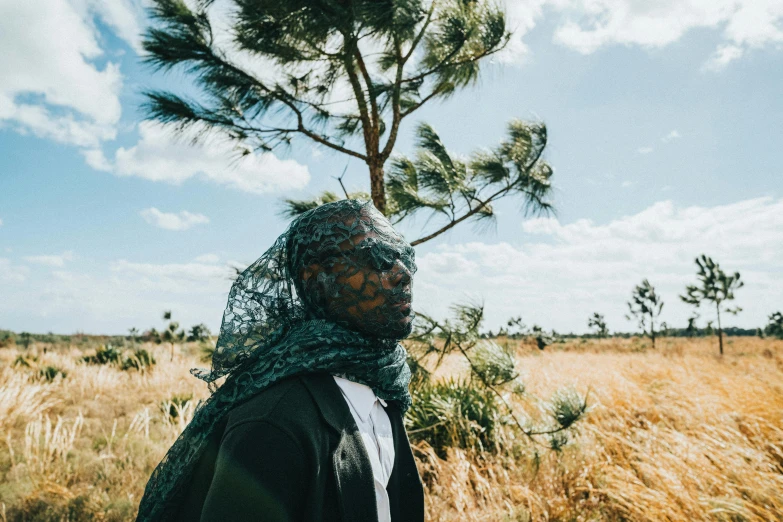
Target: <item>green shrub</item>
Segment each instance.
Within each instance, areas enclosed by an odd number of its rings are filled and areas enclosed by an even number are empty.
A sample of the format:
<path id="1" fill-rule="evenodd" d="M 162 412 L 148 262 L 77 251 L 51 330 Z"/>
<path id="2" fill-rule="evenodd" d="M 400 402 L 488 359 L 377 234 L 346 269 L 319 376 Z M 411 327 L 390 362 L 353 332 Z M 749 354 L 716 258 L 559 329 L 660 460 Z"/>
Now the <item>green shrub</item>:
<path id="1" fill-rule="evenodd" d="M 14 367 L 20 367 L 31 368 L 37 361 L 37 357 L 31 356 L 18 355 L 13 364 Z"/>
<path id="2" fill-rule="evenodd" d="M 111 345 L 100 345 L 94 355 L 85 356 L 81 359 L 89 364 L 107 365 L 108 364 L 119 364 L 121 359 L 121 351 Z"/>
<path id="3" fill-rule="evenodd" d="M 63 379 L 67 376 L 67 372 L 58 368 L 54 366 L 47 366 L 40 369 L 38 373 L 39 376 L 49 382 L 51 382 L 59 375 L 61 375 Z"/>
<path id="4" fill-rule="evenodd" d="M 473 386 L 470 381 L 449 380 L 423 385 L 413 391 L 413 403 L 405 418 L 406 427 L 412 440 L 426 440 L 441 458 L 445 458 L 447 448 L 452 447 L 482 451 L 492 451 L 497 449 L 498 431 L 503 421 L 495 394 L 490 390 Z"/>
<path id="5" fill-rule="evenodd" d="M 151 369 L 156 363 L 154 356 L 144 348 L 137 348 L 131 351 L 122 351 L 111 345 L 100 345 L 94 355 L 83 356 L 82 360 L 88 364 L 107 365 L 112 365 L 124 370 L 136 370 L 143 371 Z"/>
<path id="6" fill-rule="evenodd" d="M 124 357 L 122 362 L 121 369 L 126 370 L 134 369 L 141 371 L 148 370 L 157 363 L 153 355 L 143 348 L 137 348 L 128 356 Z"/>
<path id="7" fill-rule="evenodd" d="M 161 409 L 164 413 L 169 415 L 173 419 L 177 418 L 182 410 L 189 402 L 193 400 L 193 394 L 184 394 L 182 395 L 175 395 L 168 401 L 161 402 Z"/>

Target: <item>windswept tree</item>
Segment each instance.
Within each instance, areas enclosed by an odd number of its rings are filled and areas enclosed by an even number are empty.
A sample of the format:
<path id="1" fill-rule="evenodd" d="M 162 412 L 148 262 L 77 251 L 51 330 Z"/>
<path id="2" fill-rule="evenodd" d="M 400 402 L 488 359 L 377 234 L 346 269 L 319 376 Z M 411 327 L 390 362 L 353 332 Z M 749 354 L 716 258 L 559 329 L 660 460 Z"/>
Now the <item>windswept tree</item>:
<path id="1" fill-rule="evenodd" d="M 444 99 L 478 80 L 481 60 L 503 49 L 510 37 L 504 13 L 493 0 L 441 0 L 437 1 L 315 0 L 230 0 L 228 5 L 213 6 L 214 1 L 152 0 L 150 13 L 153 24 L 142 39 L 147 63 L 162 71 L 179 70 L 191 76 L 199 93 L 191 98 L 164 91 L 147 92 L 147 115 L 180 131 L 190 129 L 196 138 L 213 130 L 236 144 L 239 151 L 270 150 L 299 138 L 364 162 L 369 170 L 371 197 L 376 207 L 386 214 L 387 204 L 384 165 L 391 156 L 403 121 L 431 100 Z"/>
<path id="2" fill-rule="evenodd" d="M 704 302 L 711 302 L 715 307 L 717 317 L 719 344 L 720 355 L 724 354 L 723 346 L 721 318 L 721 312 L 728 313 L 735 315 L 741 311 L 740 307 L 729 308 L 725 306 L 726 302 L 734 299 L 734 292 L 745 284 L 740 280 L 739 272 L 729 275 L 724 272 L 716 261 L 703 254 L 696 258 L 698 285 L 687 285 L 685 295 L 679 296 L 683 301 L 698 308 Z"/>
<path id="3" fill-rule="evenodd" d="M 606 323 L 604 315 L 596 312 L 588 319 L 588 327 L 594 329 L 596 335 L 600 338 L 606 338 L 609 332 Z"/>
<path id="4" fill-rule="evenodd" d="M 651 339 L 653 348 L 655 348 L 656 332 L 656 322 L 660 315 L 664 304 L 662 300 L 655 291 L 655 289 L 646 278 L 641 284 L 636 286 L 632 292 L 631 301 L 627 302 L 629 313 L 626 317 L 629 320 L 636 319 L 639 327 L 642 331 L 644 335 L 648 335 Z"/>

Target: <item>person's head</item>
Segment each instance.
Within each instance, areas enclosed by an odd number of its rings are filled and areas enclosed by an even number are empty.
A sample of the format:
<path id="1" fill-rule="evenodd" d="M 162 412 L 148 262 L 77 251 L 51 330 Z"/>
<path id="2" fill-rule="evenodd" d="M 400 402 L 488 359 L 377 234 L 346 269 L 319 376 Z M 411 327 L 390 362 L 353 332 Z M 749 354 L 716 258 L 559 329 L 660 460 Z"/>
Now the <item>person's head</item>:
<path id="1" fill-rule="evenodd" d="M 297 291 L 313 317 L 334 321 L 351 329 L 370 336 L 401 340 L 411 332 L 413 316 L 411 309 L 412 277 L 416 270 L 413 249 L 393 228 L 389 222 L 372 204 L 353 201 L 341 201 L 319 207 L 305 214 L 293 224 L 287 247 L 289 270 Z"/>

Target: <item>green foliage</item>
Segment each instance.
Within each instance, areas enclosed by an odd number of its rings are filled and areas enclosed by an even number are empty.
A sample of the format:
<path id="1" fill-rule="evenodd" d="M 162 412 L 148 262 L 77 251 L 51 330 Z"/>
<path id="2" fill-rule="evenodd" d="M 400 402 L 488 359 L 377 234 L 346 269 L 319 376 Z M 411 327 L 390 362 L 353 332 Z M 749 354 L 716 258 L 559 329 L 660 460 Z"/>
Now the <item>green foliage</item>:
<path id="1" fill-rule="evenodd" d="M 602 338 L 608 337 L 609 332 L 606 323 L 604 315 L 597 312 L 594 312 L 592 316 L 588 320 L 588 327 L 594 329 L 597 337 Z"/>
<path id="2" fill-rule="evenodd" d="M 67 377 L 67 372 L 54 366 L 47 366 L 42 368 L 38 370 L 38 375 L 46 381 L 51 382 L 58 376 L 62 376 L 63 379 Z"/>
<path id="3" fill-rule="evenodd" d="M 770 315 L 768 324 L 764 327 L 764 334 L 768 336 L 773 336 L 779 339 L 783 339 L 783 313 L 779 311 Z"/>
<path id="4" fill-rule="evenodd" d="M 14 332 L 5 330 L 0 330 L 0 347 L 8 346 L 12 344 L 16 344 L 16 335 Z"/>
<path id="5" fill-rule="evenodd" d="M 655 348 L 656 330 L 656 320 L 660 315 L 664 304 L 662 299 L 657 294 L 654 288 L 647 279 L 644 279 L 641 284 L 636 286 L 633 291 L 631 301 L 627 302 L 630 314 L 625 316 L 629 320 L 635 318 L 644 335 L 648 335 L 652 341 L 653 348 Z"/>
<path id="6" fill-rule="evenodd" d="M 95 355 L 88 355 L 83 357 L 82 360 L 88 364 L 103 365 L 117 365 L 121 363 L 122 351 L 111 345 L 100 345 L 97 349 Z"/>
<path id="7" fill-rule="evenodd" d="M 122 370 L 134 370 L 145 371 L 151 369 L 156 363 L 154 357 L 146 350 L 142 348 L 138 348 L 128 351 L 123 351 L 110 345 L 100 345 L 95 354 L 82 357 L 83 361 L 89 364 L 98 365 L 109 365 L 114 366 Z"/>
<path id="8" fill-rule="evenodd" d="M 147 92 L 146 115 L 179 131 L 191 130 L 194 140 L 209 132 L 217 132 L 235 143 L 240 155 L 290 144 L 295 136 L 360 159 L 368 165 L 373 183 L 373 202 L 384 212 L 382 168 L 394 147 L 402 120 L 433 99 L 444 98 L 477 80 L 482 59 L 502 49 L 509 40 L 504 13 L 491 0 L 430 2 L 411 0 L 397 2 L 366 0 L 347 2 L 335 0 L 233 0 L 233 9 L 220 8 L 223 15 L 228 12 L 232 37 L 230 46 L 214 35 L 212 1 L 206 0 L 193 5 L 177 0 L 153 0 L 150 12 L 153 24 L 143 37 L 147 63 L 162 71 L 179 70 L 192 78 L 199 92 L 198 101 L 162 91 Z M 268 72 L 263 79 L 234 59 L 237 52 L 258 59 Z M 329 98 L 339 84 L 349 85 L 350 98 L 337 105 Z M 361 135 L 363 147 L 358 150 L 346 142 Z"/>
<path id="9" fill-rule="evenodd" d="M 735 315 L 741 311 L 741 307 L 727 308 L 721 305 L 726 301 L 733 300 L 735 291 L 745 285 L 740 279 L 739 271 L 727 276 L 716 261 L 703 254 L 695 260 L 698 268 L 697 273 L 698 285 L 687 285 L 685 294 L 680 296 L 683 301 L 698 308 L 704 302 L 710 302 L 716 307 L 720 353 L 723 354 L 723 334 L 721 322 L 721 312 L 729 313 Z"/>
<path id="10" fill-rule="evenodd" d="M 518 377 L 514 350 L 483 339 L 478 332 L 483 320 L 483 305 L 473 303 L 452 306 L 452 318 L 441 323 L 423 314 L 417 314 L 408 347 L 414 376 L 411 387 L 414 401 L 407 422 L 431 444 L 442 456 L 447 446 L 494 448 L 499 436 L 494 433 L 505 427 L 510 427 L 537 444 L 544 437 L 551 449 L 559 449 L 569 440 L 568 434 L 587 411 L 587 402 L 572 390 L 559 391 L 548 401 L 541 401 L 527 392 Z M 467 381 L 432 382 L 430 373 L 423 369 L 422 361 L 428 360 L 437 367 L 448 354 L 460 353 L 470 365 L 471 378 Z M 546 419 L 519 419 L 507 397 L 511 397 L 535 403 L 538 410 L 545 413 Z M 464 431 L 465 440 L 458 434 L 451 429 Z M 505 410 L 506 414 L 501 417 L 500 410 Z M 539 328 L 542 337 L 546 334 Z"/>
<path id="11" fill-rule="evenodd" d="M 466 381 L 449 380 L 417 387 L 412 393 L 413 403 L 405 418 L 406 430 L 413 441 L 425 440 L 441 458 L 445 458 L 447 448 L 452 447 L 482 451 L 492 451 L 496 449 L 498 436 L 497 429 L 502 423 L 499 404 L 492 390 L 479 388 Z"/>
<path id="12" fill-rule="evenodd" d="M 470 221 L 478 225 L 494 223 L 494 204 L 502 198 L 515 196 L 519 198 L 526 213 L 539 214 L 551 211 L 551 167 L 540 159 L 548 138 L 544 124 L 515 121 L 508 126 L 508 139 L 492 151 L 479 151 L 468 160 L 463 160 L 448 151 L 435 131 L 429 125 L 421 124 L 417 130 L 417 148 L 414 160 L 401 156 L 394 158 L 386 177 L 386 214 L 395 223 L 424 212 L 441 217 L 441 224 L 433 231 L 410 243 L 415 246 L 436 237 L 462 222 Z M 285 200 L 283 215 L 293 217 L 326 203 L 338 201 L 342 197 L 330 191 L 326 191 L 312 200 Z M 371 196 L 364 193 L 348 193 L 345 198 L 365 200 Z"/>
<path id="13" fill-rule="evenodd" d="M 156 363 L 154 356 L 145 349 L 141 348 L 137 348 L 130 352 L 130 354 L 125 354 L 122 360 L 120 367 L 123 370 L 130 370 L 132 369 L 140 371 L 145 371 L 151 369 Z"/>
<path id="14" fill-rule="evenodd" d="M 193 400 L 193 394 L 178 394 L 173 396 L 170 400 L 161 403 L 161 411 L 172 419 L 177 419 L 188 403 Z"/>
<path id="15" fill-rule="evenodd" d="M 13 363 L 13 367 L 18 367 L 31 368 L 38 361 L 37 357 L 33 356 L 26 356 L 19 354 Z"/>
<path id="16" fill-rule="evenodd" d="M 200 342 L 207 341 L 211 337 L 211 333 L 209 329 L 205 324 L 202 323 L 192 326 L 189 332 L 188 332 L 186 340 L 189 342 Z"/>
<path id="17" fill-rule="evenodd" d="M 481 381 L 491 386 L 499 386 L 513 381 L 518 378 L 518 374 L 515 369 L 515 358 L 513 353 L 510 349 L 504 348 L 492 341 L 481 341 L 473 351 L 471 355 L 472 369 L 477 375 Z"/>

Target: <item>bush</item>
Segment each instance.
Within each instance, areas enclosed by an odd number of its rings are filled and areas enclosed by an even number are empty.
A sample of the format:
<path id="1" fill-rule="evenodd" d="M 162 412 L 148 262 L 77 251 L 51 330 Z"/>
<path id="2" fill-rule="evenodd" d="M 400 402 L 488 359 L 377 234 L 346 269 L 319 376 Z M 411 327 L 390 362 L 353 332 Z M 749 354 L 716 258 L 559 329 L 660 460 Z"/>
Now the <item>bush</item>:
<path id="1" fill-rule="evenodd" d="M 452 447 L 482 451 L 492 451 L 497 449 L 498 429 L 503 423 L 495 394 L 490 390 L 473 386 L 470 381 L 461 381 L 450 379 L 432 384 L 428 383 L 413 391 L 413 403 L 405 418 L 406 427 L 412 440 L 426 440 L 440 458 L 445 458 L 447 448 Z"/>
<path id="2" fill-rule="evenodd" d="M 128 356 L 124 357 L 121 367 L 122 370 L 128 370 L 133 369 L 141 371 L 149 369 L 157 363 L 153 355 L 143 348 L 137 348 Z"/>
<path id="3" fill-rule="evenodd" d="M 13 364 L 14 367 L 21 367 L 30 368 L 38 361 L 37 357 L 31 356 L 18 355 Z"/>
<path id="4" fill-rule="evenodd" d="M 49 382 L 51 382 L 59 375 L 61 375 L 63 379 L 67 376 L 67 372 L 58 368 L 54 366 L 47 366 L 40 369 L 38 373 L 39 376 Z"/>
<path id="5" fill-rule="evenodd" d="M 193 394 L 184 394 L 182 395 L 175 395 L 168 401 L 161 402 L 161 409 L 164 414 L 168 414 L 172 419 L 176 419 L 188 403 L 193 400 Z"/>
<path id="6" fill-rule="evenodd" d="M 106 365 L 112 365 L 124 370 L 135 370 L 144 371 L 152 368 L 156 363 L 154 356 L 149 352 L 142 348 L 137 348 L 129 353 L 120 350 L 110 345 L 100 345 L 95 355 L 89 355 L 82 357 L 83 361 L 89 364 Z"/>
<path id="7" fill-rule="evenodd" d="M 85 356 L 81 359 L 89 364 L 107 365 L 108 364 L 119 364 L 121 359 L 121 351 L 111 345 L 100 345 L 96 351 L 97 354 Z"/>

